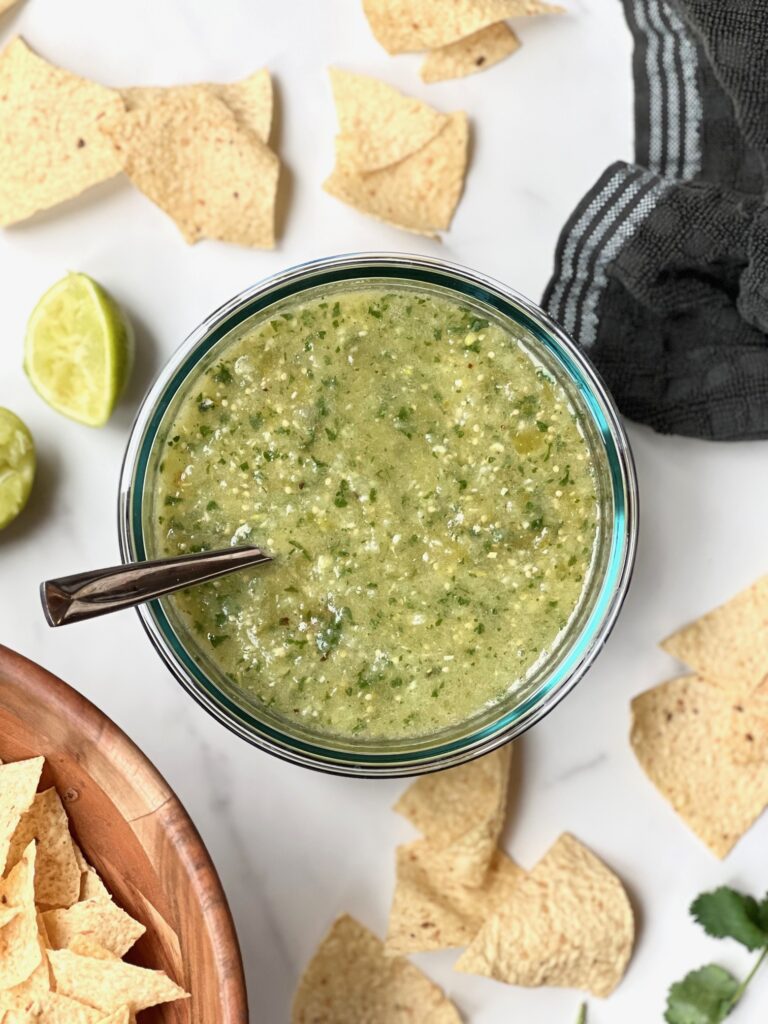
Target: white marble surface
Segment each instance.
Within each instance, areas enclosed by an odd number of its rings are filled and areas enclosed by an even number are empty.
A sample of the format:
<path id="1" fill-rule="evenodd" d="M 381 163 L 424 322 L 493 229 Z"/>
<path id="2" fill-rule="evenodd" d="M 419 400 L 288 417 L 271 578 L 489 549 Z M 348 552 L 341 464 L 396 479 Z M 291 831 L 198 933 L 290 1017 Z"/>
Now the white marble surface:
<path id="1" fill-rule="evenodd" d="M 3 40 L 18 30 L 48 58 L 107 83 L 122 85 L 237 78 L 266 63 L 275 75 L 282 110 L 276 140 L 287 165 L 288 205 L 282 241 L 272 254 L 206 242 L 189 249 L 166 218 L 120 179 L 0 237 L 0 401 L 25 417 L 40 444 L 40 479 L 25 518 L 0 535 L 0 639 L 58 672 L 94 701 L 137 741 L 177 790 L 211 850 L 233 907 L 245 961 L 254 1024 L 283 1024 L 301 967 L 335 915 L 347 909 L 383 933 L 391 889 L 395 844 L 412 833 L 388 808 L 403 784 L 334 779 L 284 765 L 236 740 L 188 699 L 164 670 L 132 613 L 55 632 L 45 626 L 36 595 L 39 580 L 116 559 L 115 502 L 120 457 L 137 403 L 156 370 L 189 330 L 217 304 L 263 275 L 316 255 L 367 248 L 440 253 L 498 276 L 536 298 L 546 282 L 558 229 L 580 195 L 610 160 L 631 155 L 630 47 L 618 0 L 567 0 L 569 17 L 521 26 L 524 48 L 504 66 L 467 80 L 425 88 L 417 79 L 418 57 L 390 58 L 374 43 L 357 0 L 130 0 L 29 0 L 0 22 Z M 725 882 L 766 889 L 767 816 L 721 865 L 670 812 L 637 767 L 627 742 L 630 697 L 674 673 L 674 664 L 654 646 L 659 636 L 766 571 L 764 522 L 768 498 L 765 444 L 720 446 L 663 438 L 632 428 L 643 502 L 640 556 L 631 596 L 609 646 L 580 688 L 522 742 L 522 774 L 506 836 L 508 851 L 529 867 L 563 829 L 571 829 L 622 874 L 636 902 L 640 923 L 637 951 L 625 981 L 609 1002 L 591 1001 L 590 1024 L 650 1024 L 661 1019 L 667 983 L 712 957 L 743 972 L 749 957 L 705 938 L 687 919 L 686 905 L 700 889 Z M 332 63 L 378 75 L 446 110 L 464 106 L 472 115 L 476 141 L 466 196 L 443 247 L 367 220 L 322 193 L 320 183 L 331 164 L 334 121 L 325 68 Z M 138 365 L 128 393 L 108 428 L 93 432 L 56 416 L 33 393 L 20 369 L 24 320 L 40 293 L 69 268 L 93 273 L 125 303 L 139 327 Z M 520 990 L 452 972 L 453 953 L 419 957 L 420 964 L 451 993 L 470 1024 L 571 1024 L 580 1000 L 574 991 Z M 734 1021 L 755 1022 L 768 1001 L 768 976 Z"/>

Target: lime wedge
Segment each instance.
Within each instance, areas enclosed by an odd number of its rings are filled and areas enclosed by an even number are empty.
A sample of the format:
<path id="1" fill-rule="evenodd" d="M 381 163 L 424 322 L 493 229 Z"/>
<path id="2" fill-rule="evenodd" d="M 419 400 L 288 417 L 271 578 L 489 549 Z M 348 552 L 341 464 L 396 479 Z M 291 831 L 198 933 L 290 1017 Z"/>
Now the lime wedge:
<path id="1" fill-rule="evenodd" d="M 10 410 L 0 407 L 0 530 L 8 525 L 23 509 L 27 502 L 33 483 L 36 466 L 36 457 L 33 439 L 26 425 Z"/>
<path id="2" fill-rule="evenodd" d="M 29 320 L 25 343 L 24 367 L 35 390 L 55 410 L 81 423 L 96 427 L 104 425 L 109 418 L 129 376 L 132 359 L 133 340 L 131 327 L 121 309 L 99 284 L 85 274 L 70 273 L 46 292 L 35 307 Z"/>

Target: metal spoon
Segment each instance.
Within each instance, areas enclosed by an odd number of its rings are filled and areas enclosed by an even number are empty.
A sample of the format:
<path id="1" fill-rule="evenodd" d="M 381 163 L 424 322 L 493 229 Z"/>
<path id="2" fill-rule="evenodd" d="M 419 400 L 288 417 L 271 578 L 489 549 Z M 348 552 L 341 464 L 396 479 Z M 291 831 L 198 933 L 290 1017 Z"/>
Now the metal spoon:
<path id="1" fill-rule="evenodd" d="M 243 569 L 272 561 L 272 557 L 257 548 L 248 546 L 225 549 L 151 561 L 130 563 L 46 581 L 40 584 L 40 596 L 48 625 L 57 626 L 90 618 L 140 604 L 187 587 L 197 585 Z"/>

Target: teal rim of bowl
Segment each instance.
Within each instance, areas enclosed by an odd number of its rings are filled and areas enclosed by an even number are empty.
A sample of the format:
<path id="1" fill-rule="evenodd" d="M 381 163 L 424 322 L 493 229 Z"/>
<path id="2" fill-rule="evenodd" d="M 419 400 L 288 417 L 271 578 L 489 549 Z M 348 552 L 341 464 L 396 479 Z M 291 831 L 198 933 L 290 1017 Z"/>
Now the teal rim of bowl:
<path id="1" fill-rule="evenodd" d="M 206 702 L 202 705 L 240 736 L 258 744 L 253 732 L 278 748 L 271 751 L 292 760 L 319 762 L 316 766 L 333 770 L 333 765 L 390 768 L 400 763 L 417 771 L 422 763 L 443 759 L 481 745 L 485 753 L 484 742 L 503 737 L 512 727 L 551 696 L 587 661 L 603 626 L 612 624 L 615 600 L 624 598 L 619 585 L 631 567 L 635 541 L 629 530 L 633 508 L 628 507 L 628 487 L 633 498 L 634 471 L 628 444 L 616 416 L 611 423 L 598 397 L 600 384 L 596 372 L 510 299 L 462 276 L 473 273 L 462 267 L 436 262 L 433 270 L 425 257 L 414 257 L 414 264 L 403 254 L 392 254 L 392 264 L 378 264 L 379 254 L 365 262 L 365 255 L 352 254 L 347 264 L 312 272 L 328 261 L 304 264 L 291 270 L 308 272 L 309 277 L 297 277 L 270 289 L 270 280 L 263 282 L 263 290 L 222 318 L 195 344 L 165 385 L 143 433 L 130 486 L 128 514 L 130 558 L 147 559 L 143 527 L 144 490 L 153 447 L 166 412 L 191 372 L 220 340 L 253 315 L 274 304 L 310 289 L 369 278 L 390 278 L 435 285 L 485 303 L 529 332 L 570 376 L 591 415 L 604 446 L 613 494 L 613 523 L 610 549 L 600 592 L 577 640 L 555 671 L 533 693 L 494 722 L 455 740 L 404 752 L 371 753 L 334 749 L 330 735 L 328 746 L 311 743 L 270 726 L 234 702 L 212 682 L 182 644 L 158 600 L 146 606 L 170 651 L 161 653 L 173 671 L 169 652 L 211 700 L 236 721 L 229 721 Z M 174 672 L 195 699 L 200 697 Z M 616 443 L 617 435 L 624 443 L 623 455 Z M 602 394 L 603 401 L 612 409 L 608 393 Z"/>

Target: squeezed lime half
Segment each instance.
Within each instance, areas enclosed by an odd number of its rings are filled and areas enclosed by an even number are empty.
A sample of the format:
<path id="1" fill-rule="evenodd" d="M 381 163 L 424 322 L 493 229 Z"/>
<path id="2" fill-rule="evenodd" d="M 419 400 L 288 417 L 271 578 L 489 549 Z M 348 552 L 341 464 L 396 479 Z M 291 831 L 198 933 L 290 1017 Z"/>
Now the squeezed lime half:
<path id="1" fill-rule="evenodd" d="M 120 307 L 98 283 L 84 273 L 70 273 L 45 293 L 31 314 L 25 340 L 24 367 L 35 390 L 53 409 L 78 422 L 98 428 L 107 422 L 127 381 L 132 363 L 133 337 L 131 326 Z"/>
<path id="2" fill-rule="evenodd" d="M 24 423 L 10 410 L 0 407 L 0 530 L 6 526 L 20 514 L 26 504 L 31 491 L 36 469 L 36 458 L 34 442 L 30 432 Z"/>

